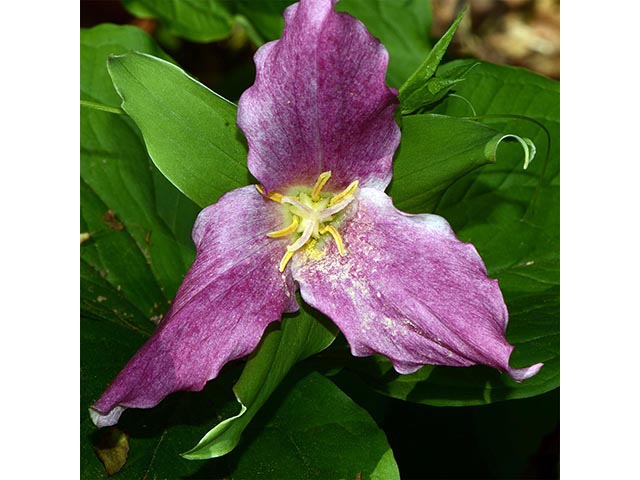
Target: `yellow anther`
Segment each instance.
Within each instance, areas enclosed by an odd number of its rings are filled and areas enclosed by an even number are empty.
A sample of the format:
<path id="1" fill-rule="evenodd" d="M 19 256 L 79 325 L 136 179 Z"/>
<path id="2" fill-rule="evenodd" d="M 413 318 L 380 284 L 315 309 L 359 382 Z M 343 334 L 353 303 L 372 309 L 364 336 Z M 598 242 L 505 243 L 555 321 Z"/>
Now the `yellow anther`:
<path id="1" fill-rule="evenodd" d="M 331 171 L 327 171 L 320 174 L 312 191 L 311 196 L 311 201 L 317 202 L 320 197 L 320 193 L 322 189 L 330 178 L 331 176 Z"/>
<path id="2" fill-rule="evenodd" d="M 267 236 L 271 238 L 276 238 L 288 236 L 296 231 L 299 225 L 298 217 L 294 217 L 292 222 L 289 226 L 285 228 L 280 230 L 267 233 Z"/>
<path id="3" fill-rule="evenodd" d="M 295 253 L 294 251 L 287 251 L 280 262 L 279 269 L 280 272 L 283 272 L 286 266 Z"/>
<path id="4" fill-rule="evenodd" d="M 265 188 L 260 185 L 255 185 L 255 186 L 257 190 L 261 195 L 265 196 L 271 200 L 276 202 L 278 203 L 282 203 L 282 198 L 283 200 L 284 196 L 278 193 L 274 192 L 267 195 L 265 195 L 265 190 L 263 189 Z"/>
<path id="5" fill-rule="evenodd" d="M 341 202 L 354 194 L 358 187 L 359 182 L 357 180 L 353 182 L 346 188 L 341 192 L 333 197 L 331 199 L 328 205 L 331 206 L 335 205 Z"/>
<path id="6" fill-rule="evenodd" d="M 278 203 L 282 203 L 284 196 L 278 193 L 274 192 L 275 193 L 271 193 L 267 196 L 269 199 Z"/>
<path id="7" fill-rule="evenodd" d="M 346 252 L 345 251 L 344 244 L 340 234 L 339 233 L 336 228 L 330 225 L 327 225 L 318 232 L 321 234 L 330 233 L 334 239 L 336 243 L 339 252 L 341 256 L 344 256 Z"/>

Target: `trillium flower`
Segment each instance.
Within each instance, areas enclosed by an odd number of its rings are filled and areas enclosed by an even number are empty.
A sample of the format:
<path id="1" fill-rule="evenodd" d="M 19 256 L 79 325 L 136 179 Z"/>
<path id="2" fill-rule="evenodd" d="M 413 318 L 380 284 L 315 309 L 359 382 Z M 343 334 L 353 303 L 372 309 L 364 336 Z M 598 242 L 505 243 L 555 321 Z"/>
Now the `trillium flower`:
<path id="1" fill-rule="evenodd" d="M 431 214 L 411 215 L 397 210 L 384 192 L 392 177 L 392 158 L 400 140 L 400 131 L 394 119 L 398 93 L 384 83 L 389 54 L 355 17 L 333 11 L 334 0 L 304 0 L 287 8 L 282 39 L 263 45 L 254 56 L 257 69 L 255 84 L 242 95 L 238 107 L 238 123 L 249 144 L 248 169 L 261 184 L 232 190 L 199 214 L 192 234 L 198 253 L 168 313 L 146 344 L 137 352 L 91 409 L 92 420 L 99 426 L 114 425 L 125 407 L 150 408 L 176 390 L 199 390 L 230 361 L 250 354 L 257 346 L 268 324 L 280 320 L 283 313 L 297 311 L 296 291 L 298 287 L 303 300 L 331 318 L 347 338 L 354 356 L 385 355 L 399 373 L 412 373 L 427 364 L 465 367 L 478 364 L 492 366 L 521 381 L 537 373 L 542 363 L 518 370 L 508 366 L 513 347 L 504 338 L 508 314 L 497 280 L 488 278 L 483 262 L 473 245 L 459 241 L 444 218 Z"/>

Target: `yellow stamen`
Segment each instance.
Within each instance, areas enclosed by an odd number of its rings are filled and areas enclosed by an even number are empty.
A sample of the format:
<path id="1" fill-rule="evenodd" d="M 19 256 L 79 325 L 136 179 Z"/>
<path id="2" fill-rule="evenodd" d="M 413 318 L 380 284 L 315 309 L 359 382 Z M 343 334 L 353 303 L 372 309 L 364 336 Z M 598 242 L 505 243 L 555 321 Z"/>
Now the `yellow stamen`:
<path id="1" fill-rule="evenodd" d="M 274 192 L 275 193 L 271 193 L 267 196 L 269 199 L 278 203 L 282 203 L 284 196 L 278 193 Z"/>
<path id="2" fill-rule="evenodd" d="M 271 200 L 279 203 L 287 208 L 291 224 L 285 228 L 267 233 L 266 235 L 271 238 L 282 238 L 290 235 L 294 236 L 294 241 L 286 247 L 286 251 L 279 264 L 279 271 L 283 273 L 295 253 L 304 249 L 304 260 L 309 259 L 317 260 L 323 257 L 325 249 L 316 247 L 318 240 L 327 233 L 331 235 L 341 256 L 345 256 L 347 252 L 342 238 L 335 226 L 328 224 L 334 221 L 335 216 L 347 208 L 354 199 L 359 183 L 356 179 L 343 190 L 329 199 L 329 195 L 322 195 L 322 191 L 331 176 L 331 171 L 327 171 L 320 174 L 310 193 L 303 188 L 296 194 L 292 196 L 287 196 L 274 192 L 267 194 L 265 188 L 261 185 L 255 185 L 260 194 Z"/>
<path id="3" fill-rule="evenodd" d="M 341 256 L 344 256 L 346 252 L 345 251 L 344 244 L 340 234 L 339 233 L 336 228 L 330 225 L 327 225 L 318 232 L 321 234 L 330 233 L 334 239 L 336 243 L 339 252 Z"/>
<path id="4" fill-rule="evenodd" d="M 298 217 L 294 217 L 292 222 L 289 226 L 285 228 L 280 230 L 267 233 L 267 236 L 271 238 L 278 238 L 287 236 L 295 232 L 299 226 L 299 222 L 297 218 Z"/>
<path id="5" fill-rule="evenodd" d="M 282 203 L 282 198 L 283 200 L 284 196 L 278 193 L 274 192 L 267 195 L 265 195 L 265 190 L 263 189 L 265 188 L 260 185 L 255 185 L 255 186 L 257 190 L 261 195 L 265 196 L 271 200 L 276 202 L 278 203 Z"/>
<path id="6" fill-rule="evenodd" d="M 280 272 L 283 272 L 286 266 L 295 253 L 294 251 L 287 251 L 280 262 L 279 269 Z"/>
<path id="7" fill-rule="evenodd" d="M 331 171 L 327 171 L 320 174 L 312 191 L 311 196 L 311 200 L 315 202 L 319 200 L 320 196 L 319 196 L 322 189 L 327 182 L 331 176 Z"/>
<path id="8" fill-rule="evenodd" d="M 354 194 L 354 193 L 358 187 L 359 183 L 357 179 L 356 181 L 352 182 L 348 187 L 338 194 L 332 197 L 328 205 L 332 206 L 339 203 Z"/>

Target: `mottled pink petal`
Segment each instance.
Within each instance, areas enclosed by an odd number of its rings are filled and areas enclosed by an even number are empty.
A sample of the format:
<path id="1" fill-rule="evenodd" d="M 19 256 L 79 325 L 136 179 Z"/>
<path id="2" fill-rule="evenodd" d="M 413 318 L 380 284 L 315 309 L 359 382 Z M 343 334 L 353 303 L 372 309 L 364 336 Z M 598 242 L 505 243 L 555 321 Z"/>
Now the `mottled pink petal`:
<path id="1" fill-rule="evenodd" d="M 332 0 L 303 0 L 285 10 L 285 27 L 282 39 L 263 45 L 255 55 L 257 72 L 254 85 L 243 93 L 238 105 L 238 125 L 245 133 L 249 146 L 248 170 L 271 192 L 293 185 L 313 185 L 320 173 L 331 170 L 333 188 L 343 188 L 354 180 L 359 180 L 361 185 L 384 189 L 391 179 L 391 161 L 400 139 L 400 132 L 394 120 L 394 110 L 398 102 L 395 90 L 387 87 L 385 81 L 388 53 L 378 40 L 371 36 L 360 21 L 346 14 L 334 12 Z"/>
<path id="2" fill-rule="evenodd" d="M 473 245 L 458 241 L 445 219 L 435 215 L 409 215 L 395 209 L 389 197 L 382 192 L 370 188 L 360 190 L 343 224 L 339 227 L 348 253 L 343 258 L 338 254 L 334 242 L 328 239 L 324 257 L 315 260 L 303 253 L 295 256 L 292 261 L 293 276 L 299 283 L 303 299 L 330 317 L 344 333 L 355 356 L 365 356 L 378 353 L 388 357 L 399 373 L 412 373 L 425 364 L 460 366 L 483 364 L 508 372 L 517 382 L 536 374 L 542 363 L 523 369 L 514 369 L 509 366 L 509 358 L 513 348 L 504 338 L 508 315 L 497 281 L 487 277 L 484 265 Z"/>
<path id="3" fill-rule="evenodd" d="M 267 238 L 266 233 L 281 228 L 282 217 L 277 204 L 263 198 L 252 185 L 229 192 L 216 203 L 201 212 L 194 227 L 193 236 L 197 249 L 197 256 L 174 300 L 171 311 L 163 320 L 154 334 L 129 362 L 91 409 L 91 415 L 96 426 L 114 425 L 125 407 L 146 408 L 153 407 L 169 394 L 179 390 L 201 390 L 207 381 L 217 376 L 223 365 L 230 361 L 246 355 L 255 349 L 268 323 L 281 319 L 281 313 L 298 310 L 293 282 L 289 274 L 281 274 L 277 267 L 286 248 L 286 241 Z"/>

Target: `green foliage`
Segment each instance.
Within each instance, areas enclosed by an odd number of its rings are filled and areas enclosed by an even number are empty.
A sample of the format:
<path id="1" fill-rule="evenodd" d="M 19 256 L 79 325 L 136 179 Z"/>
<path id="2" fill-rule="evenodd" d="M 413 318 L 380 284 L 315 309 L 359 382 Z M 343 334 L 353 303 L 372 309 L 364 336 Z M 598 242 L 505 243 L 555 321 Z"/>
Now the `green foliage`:
<path id="1" fill-rule="evenodd" d="M 329 380 L 316 373 L 312 373 L 298 381 L 282 398 L 279 394 L 270 407 L 250 428 L 252 435 L 245 447 L 244 453 L 237 461 L 232 475 L 233 479 L 265 479 L 284 478 L 307 479 L 354 479 L 391 480 L 400 478 L 395 459 L 384 434 L 365 410 L 358 406 Z"/>
<path id="2" fill-rule="evenodd" d="M 123 4 L 131 14 L 141 18 L 154 18 L 167 28 L 170 34 L 196 42 L 206 43 L 225 39 L 232 35 L 235 23 L 242 26 L 255 44 L 260 45 L 266 42 L 280 37 L 284 26 L 283 10 L 295 0 L 132 0 L 123 0 Z"/>
<path id="3" fill-rule="evenodd" d="M 164 313 L 194 255 L 194 249 L 183 226 L 191 225 L 199 209 L 180 194 L 153 166 L 147 154 L 139 132 L 133 123 L 125 116 L 85 107 L 81 112 L 81 231 L 92 235 L 81 246 L 81 465 L 84 478 L 106 478 L 106 472 L 93 450 L 94 444 L 100 444 L 105 433 L 97 431 L 89 418 L 88 409 L 153 330 L 155 321 Z M 131 435 L 128 460 L 119 474 L 141 477 L 145 475 L 177 476 L 197 470 L 191 464 L 165 460 L 182 441 L 185 449 L 198 436 L 199 427 L 185 425 L 170 427 L 169 418 L 185 418 L 174 401 L 169 401 L 147 418 L 137 417 L 140 423 L 130 422 L 125 414 L 119 427 Z M 135 28 L 104 25 L 81 32 L 81 99 L 113 107 L 120 102 L 106 70 L 107 55 L 123 53 L 133 49 L 164 55 L 145 33 Z M 218 419 L 210 407 L 201 420 Z M 151 419 L 153 427 L 144 426 Z"/>
<path id="4" fill-rule="evenodd" d="M 451 184 L 464 175 L 481 166 L 497 162 L 497 145 L 506 134 L 478 122 L 441 115 L 426 114 L 404 117 L 403 119 L 401 143 L 393 162 L 394 174 L 388 193 L 394 200 L 394 204 L 400 209 L 414 213 L 431 212 L 444 192 Z"/>
<path id="5" fill-rule="evenodd" d="M 335 338 L 337 330 L 330 322 L 320 322 L 313 317 L 320 315 L 297 299 L 302 306 L 300 312 L 293 317 L 288 317 L 283 320 L 281 328 L 272 329 L 265 337 L 257 354 L 248 361 L 234 389 L 237 398 L 241 405 L 241 410 L 239 414 L 223 421 L 205 435 L 195 448 L 183 455 L 187 458 L 198 459 L 218 457 L 226 454 L 236 447 L 244 430 L 255 415 L 296 363 L 328 347 Z"/>
<path id="6" fill-rule="evenodd" d="M 372 386 L 393 397 L 434 405 L 472 405 L 542 394 L 559 386 L 559 84 L 525 70 L 482 63 L 470 73 L 467 81 L 458 85 L 455 90 L 472 105 L 480 120 L 490 121 L 502 131 L 517 132 L 530 138 L 538 147 L 538 156 L 525 171 L 522 167 L 522 148 L 517 145 L 500 146 L 497 162 L 472 171 L 454 181 L 436 203 L 434 211 L 448 220 L 461 240 L 473 243 L 484 260 L 490 276 L 498 279 L 510 313 L 507 339 L 516 347 L 511 360 L 511 366 L 520 367 L 543 361 L 544 366 L 536 376 L 519 384 L 487 367 L 457 368 L 428 366 L 411 375 L 401 376 L 394 373 L 388 361 L 380 358 L 354 362 L 354 368 L 364 374 Z M 404 117 L 408 135 L 403 130 L 403 143 L 398 158 L 403 158 L 408 147 L 413 153 L 425 148 L 424 160 L 431 162 L 433 138 L 412 131 L 417 117 Z M 469 103 L 450 96 L 433 111 L 441 114 L 466 117 L 471 114 Z M 405 186 L 417 192 L 412 176 L 394 177 L 393 191 L 403 192 Z M 422 211 L 419 193 L 416 202 L 402 200 L 410 211 Z M 429 209 L 434 205 L 432 196 L 424 195 L 422 207 Z M 451 143 L 451 150 L 455 153 L 467 140 L 460 139 Z M 470 62 L 454 62 L 445 69 L 459 68 Z M 395 168 L 407 169 L 402 163 Z M 478 158 L 479 148 L 476 144 L 475 151 Z M 466 138 L 473 142 L 474 134 Z M 503 115 L 517 115 L 513 119 Z"/>
<path id="7" fill-rule="evenodd" d="M 400 109 L 402 114 L 406 115 L 424 112 L 437 103 L 454 90 L 455 86 L 461 82 L 465 81 L 467 73 L 480 63 L 470 62 L 459 67 L 446 70 L 439 69 L 411 94 L 403 96 Z M 440 58 L 435 61 L 440 61 Z"/>
<path id="8" fill-rule="evenodd" d="M 108 106 L 116 107 L 120 105 L 121 100 L 114 89 L 106 69 L 107 57 L 112 54 L 134 51 L 145 52 L 166 60 L 171 60 L 156 44 L 152 38 L 137 28 L 130 26 L 118 26 L 110 24 L 103 24 L 90 29 L 82 29 L 80 37 L 81 99 L 98 102 Z"/>
<path id="9" fill-rule="evenodd" d="M 214 203 L 222 193 L 250 183 L 246 162 L 247 150 L 244 138 L 235 125 L 236 106 L 208 89 L 171 63 L 140 53 L 130 53 L 109 58 L 108 67 L 115 86 L 122 99 L 122 108 L 130 115 L 142 132 L 149 154 L 158 168 L 181 191 L 201 207 Z"/>
<path id="10" fill-rule="evenodd" d="M 468 81 L 461 84 L 457 91 L 472 103 L 478 115 L 523 115 L 536 120 L 549 131 L 549 139 L 539 125 L 522 119 L 500 119 L 505 130 L 515 131 L 532 139 L 539 148 L 538 158 L 524 172 L 520 167 L 518 147 L 510 151 L 512 158 L 460 179 L 444 196 L 436 211 L 448 218 L 461 239 L 473 243 L 485 261 L 490 275 L 498 278 L 511 316 L 507 337 L 516 344 L 512 365 L 522 366 L 541 360 L 546 363 L 539 374 L 520 385 L 511 385 L 504 393 L 494 392 L 497 396 L 508 398 L 541 393 L 559 386 L 559 170 L 559 83 L 521 69 L 484 64 L 469 73 Z M 452 98 L 442 105 L 442 113 L 461 116 L 467 106 Z"/>
<path id="11" fill-rule="evenodd" d="M 283 12 L 285 8 L 295 2 L 295 0 L 270 0 L 257 2 L 253 0 L 235 0 L 233 4 L 238 17 L 244 17 L 255 32 L 251 37 L 254 42 L 259 46 L 268 41 L 275 40 L 281 36 L 284 26 Z"/>
<path id="12" fill-rule="evenodd" d="M 167 300 L 172 298 L 193 257 L 193 247 L 190 241 L 178 232 L 175 218 L 179 217 L 184 225 L 193 222 L 198 209 L 168 185 L 167 180 L 153 169 L 135 125 L 127 117 L 89 108 L 83 108 L 81 118 L 81 231 L 90 233 L 91 237 L 81 247 L 82 260 L 87 264 L 87 276 L 91 270 L 110 287 L 118 293 L 114 295 L 131 306 L 120 314 L 141 321 L 147 331 L 151 331 L 149 318 L 162 314 L 166 308 Z M 110 53 L 127 51 L 131 48 L 148 49 L 157 53 L 148 36 L 138 29 L 105 25 L 81 33 L 81 53 L 84 59 L 81 68 L 81 98 L 112 106 L 117 98 L 106 71 L 106 58 Z M 89 303 L 96 312 L 104 311 L 109 299 L 98 301 L 93 297 Z"/>
<path id="13" fill-rule="evenodd" d="M 429 53 L 431 47 L 429 37 L 431 22 L 430 0 L 398 0 L 391 2 L 387 0 L 342 0 L 336 6 L 336 10 L 347 12 L 363 22 L 371 34 L 378 38 L 387 49 L 390 55 L 386 81 L 393 87 L 400 87 Z"/>
<path id="14" fill-rule="evenodd" d="M 459 77 L 432 78 L 436 71 L 456 31 L 466 12 L 464 8 L 459 14 L 453 23 L 428 54 L 422 63 L 411 75 L 399 89 L 399 95 L 401 103 L 401 112 L 405 114 L 414 112 L 419 108 L 439 100 L 457 83 L 464 79 Z"/>
<path id="15" fill-rule="evenodd" d="M 209 42 L 226 38 L 230 35 L 233 24 L 233 17 L 224 1 L 216 0 L 123 0 L 124 6 L 135 16 L 145 18 L 156 18 L 169 28 L 170 32 L 175 35 L 196 42 Z"/>

